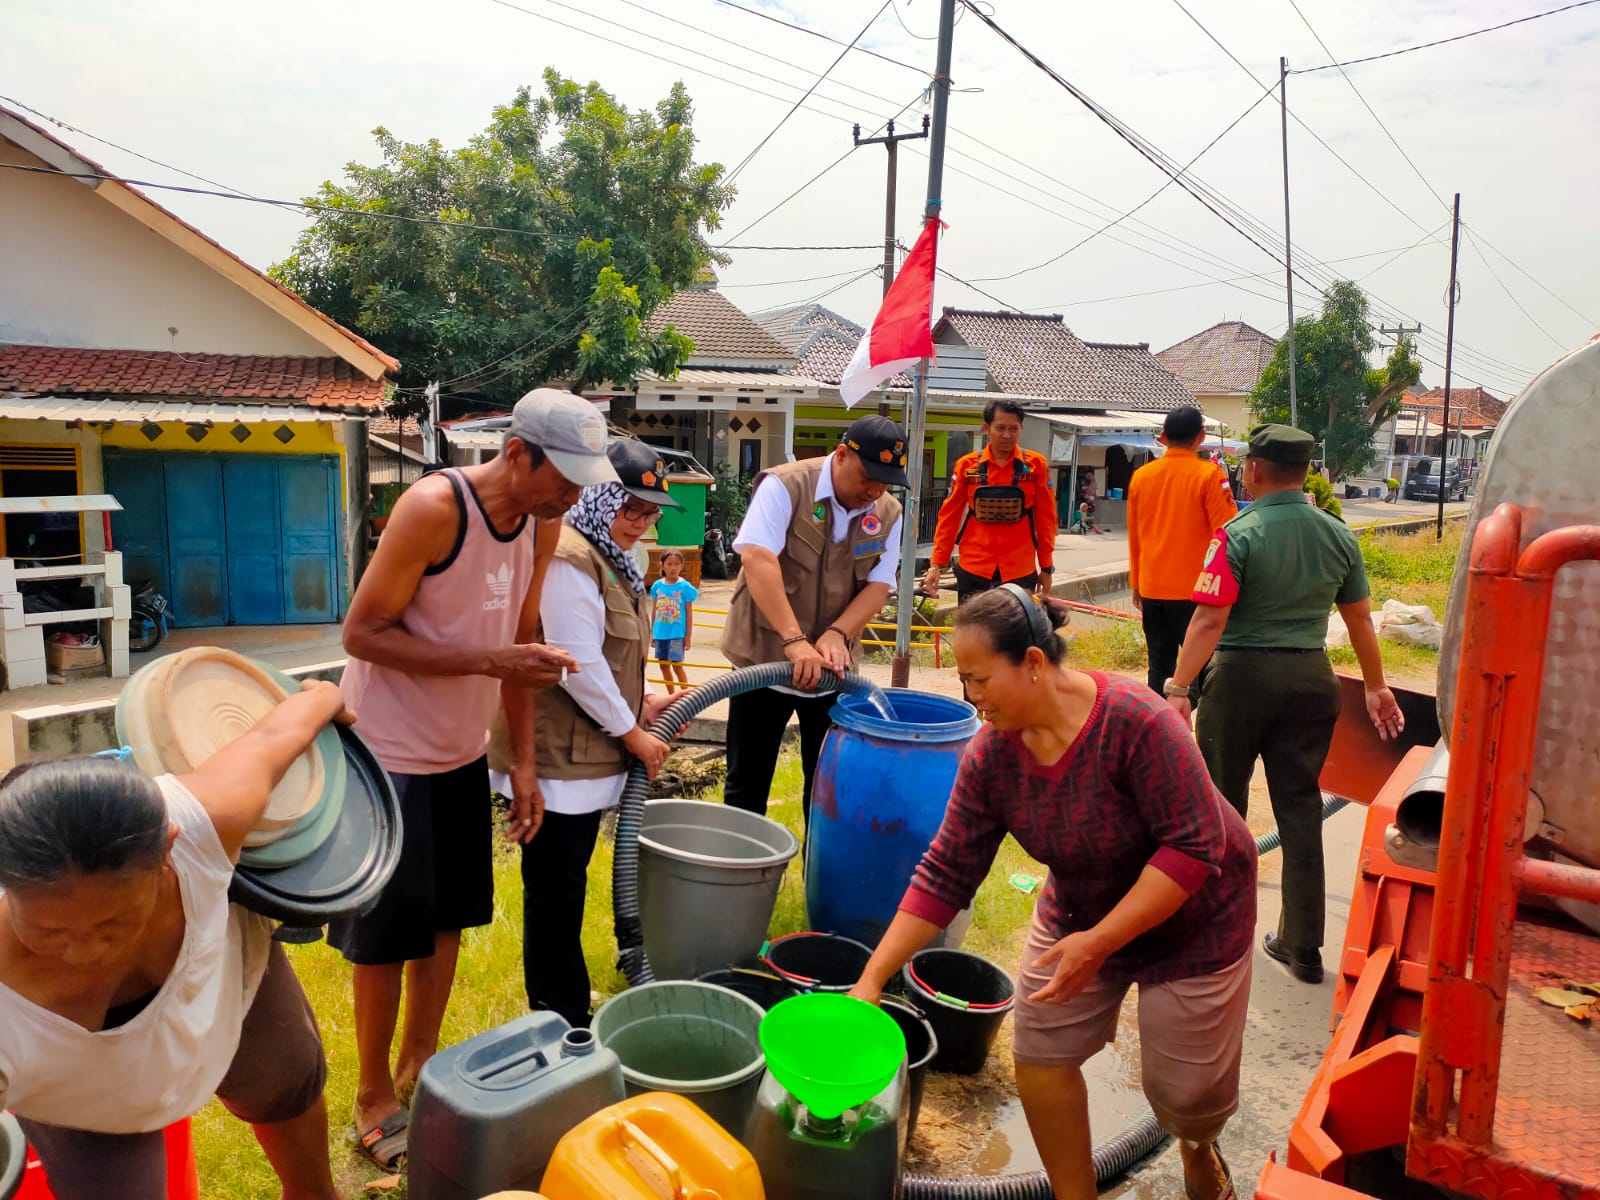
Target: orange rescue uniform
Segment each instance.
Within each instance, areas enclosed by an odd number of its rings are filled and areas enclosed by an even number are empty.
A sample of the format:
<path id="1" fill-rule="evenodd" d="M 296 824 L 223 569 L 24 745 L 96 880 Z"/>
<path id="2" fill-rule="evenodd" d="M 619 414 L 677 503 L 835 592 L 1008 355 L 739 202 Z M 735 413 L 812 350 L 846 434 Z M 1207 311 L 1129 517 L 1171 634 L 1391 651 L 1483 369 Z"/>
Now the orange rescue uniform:
<path id="1" fill-rule="evenodd" d="M 961 532 L 959 566 L 965 571 L 989 580 L 998 569 L 1002 581 L 1020 579 L 1052 566 L 1058 516 L 1047 461 L 1040 453 L 1019 447 L 1007 464 L 996 463 L 989 446 L 982 451 L 962 456 L 953 469 L 951 490 L 940 510 L 932 554 L 933 565 L 948 566 Z M 987 462 L 987 486 L 1020 486 L 1025 494 L 1024 509 L 1031 509 L 1031 515 L 1012 523 L 985 523 L 974 517 L 967 521 L 973 489 L 978 486 L 980 462 Z M 1017 460 L 1021 459 L 1027 463 L 1027 475 L 1018 485 L 1015 481 Z"/>
<path id="2" fill-rule="evenodd" d="M 1238 513 L 1225 471 L 1216 463 L 1200 460 L 1194 450 L 1169 448 L 1163 456 L 1133 472 L 1127 504 L 1130 589 L 1143 598 L 1162 600 L 1190 600 L 1195 588 L 1194 580 L 1202 569 L 1213 534 Z"/>

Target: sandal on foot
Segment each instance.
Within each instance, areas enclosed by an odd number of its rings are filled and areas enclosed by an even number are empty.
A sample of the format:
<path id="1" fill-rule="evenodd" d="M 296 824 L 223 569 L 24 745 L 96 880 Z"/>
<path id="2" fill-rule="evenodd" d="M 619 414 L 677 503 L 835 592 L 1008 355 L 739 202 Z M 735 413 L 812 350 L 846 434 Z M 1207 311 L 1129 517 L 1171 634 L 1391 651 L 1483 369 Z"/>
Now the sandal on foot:
<path id="1" fill-rule="evenodd" d="M 409 1114 L 407 1109 L 402 1107 L 396 1109 L 381 1121 L 362 1132 L 352 1125 L 348 1136 L 358 1152 L 380 1170 L 391 1175 L 404 1167 L 407 1155 Z"/>
<path id="2" fill-rule="evenodd" d="M 1216 1200 L 1236 1200 L 1236 1192 L 1229 1167 L 1220 1151 L 1220 1147 L 1213 1142 L 1212 1149 L 1218 1164 L 1222 1168 L 1223 1186 L 1217 1196 Z M 1199 1200 L 1195 1192 L 1185 1182 L 1185 1189 L 1187 1200 Z"/>

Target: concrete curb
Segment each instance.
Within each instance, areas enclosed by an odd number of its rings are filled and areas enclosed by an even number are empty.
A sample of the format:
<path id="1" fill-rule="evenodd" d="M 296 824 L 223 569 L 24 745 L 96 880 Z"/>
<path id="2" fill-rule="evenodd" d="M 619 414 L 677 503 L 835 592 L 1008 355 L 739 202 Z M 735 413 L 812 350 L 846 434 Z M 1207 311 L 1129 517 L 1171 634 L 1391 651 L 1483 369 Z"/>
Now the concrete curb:
<path id="1" fill-rule="evenodd" d="M 116 698 L 110 698 L 67 704 L 53 704 L 15 710 L 10 713 L 10 736 L 5 743 L 0 743 L 0 757 L 9 759 L 0 765 L 7 768 L 39 758 L 48 759 L 94 753 L 119 746 L 115 724 Z M 343 659 L 286 669 L 285 673 L 296 679 L 321 679 L 337 682 L 342 675 L 345 663 Z"/>
<path id="2" fill-rule="evenodd" d="M 1126 566 L 1093 573 L 1084 573 L 1061 580 L 1052 586 L 1051 595 L 1059 598 L 1094 603 L 1111 594 L 1129 590 L 1129 573 Z M 941 602 L 934 612 L 938 623 L 949 625 L 958 605 L 953 602 Z"/>
<path id="3" fill-rule="evenodd" d="M 1402 534 L 1420 532 L 1437 527 L 1438 521 L 1437 515 L 1425 518 L 1386 523 L 1376 523 L 1359 526 L 1352 526 L 1352 531 L 1359 534 L 1373 532 L 1398 533 Z M 1451 524 L 1466 521 L 1468 514 L 1464 513 L 1445 514 L 1445 524 Z"/>

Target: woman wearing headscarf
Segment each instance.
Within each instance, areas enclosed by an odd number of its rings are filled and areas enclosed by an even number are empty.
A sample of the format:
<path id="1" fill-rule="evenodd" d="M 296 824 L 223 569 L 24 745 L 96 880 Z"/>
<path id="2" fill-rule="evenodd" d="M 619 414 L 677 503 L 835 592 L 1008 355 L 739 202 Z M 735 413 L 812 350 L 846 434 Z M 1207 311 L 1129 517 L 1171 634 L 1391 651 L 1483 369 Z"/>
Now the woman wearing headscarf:
<path id="1" fill-rule="evenodd" d="M 541 616 L 546 644 L 568 651 L 580 666 L 557 687 L 540 694 L 537 701 L 537 764 L 546 811 L 537 835 L 522 848 L 521 870 L 524 887 L 524 977 L 530 1008 L 553 1010 L 575 1027 L 588 1026 L 591 985 L 581 943 L 588 866 L 604 812 L 618 803 L 632 763 L 642 761 L 653 779 L 669 752 L 669 745 L 645 730 L 668 697 L 649 694 L 645 680 L 652 621 L 643 575 L 631 552 L 665 507 L 681 507 L 666 491 L 664 465 L 652 447 L 631 438 L 611 444 L 607 455 L 621 482 L 588 487 L 566 517 L 541 595 Z"/>

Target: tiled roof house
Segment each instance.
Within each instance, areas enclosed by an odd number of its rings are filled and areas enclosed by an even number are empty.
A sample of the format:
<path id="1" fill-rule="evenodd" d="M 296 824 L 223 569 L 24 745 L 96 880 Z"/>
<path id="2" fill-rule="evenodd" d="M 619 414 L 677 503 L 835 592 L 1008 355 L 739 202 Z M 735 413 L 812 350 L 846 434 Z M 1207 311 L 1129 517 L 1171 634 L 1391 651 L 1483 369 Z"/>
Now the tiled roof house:
<path id="1" fill-rule="evenodd" d="M 1237 435 L 1253 424 L 1247 401 L 1275 352 L 1278 340 L 1241 321 L 1229 321 L 1216 324 L 1158 353 L 1156 357 L 1191 391 L 1206 413 L 1230 427 Z"/>
<path id="2" fill-rule="evenodd" d="M 398 362 L 38 125 L 0 106 L 0 164 L 27 169 L 0 171 L 0 275 L 0 493 L 10 505 L 43 495 L 80 508 L 112 495 L 110 552 L 98 513 L 11 512 L 0 526 L 0 557 L 41 559 L 89 567 L 117 560 L 127 582 L 152 582 L 169 600 L 176 626 L 335 622 L 366 548 L 366 417 L 380 411 Z M 7 624 L 1 648 L 15 686 L 30 678 Z M 118 636 L 114 617 L 106 644 Z"/>

